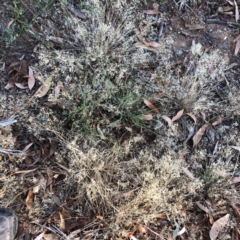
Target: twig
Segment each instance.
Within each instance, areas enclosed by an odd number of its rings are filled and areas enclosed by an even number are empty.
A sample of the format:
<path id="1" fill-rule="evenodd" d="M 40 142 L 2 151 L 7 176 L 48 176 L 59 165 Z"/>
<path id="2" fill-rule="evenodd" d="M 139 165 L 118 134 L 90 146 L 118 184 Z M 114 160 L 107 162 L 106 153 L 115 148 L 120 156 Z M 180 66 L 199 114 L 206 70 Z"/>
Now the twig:
<path id="1" fill-rule="evenodd" d="M 5 149 L 0 147 L 0 152 L 8 154 L 27 154 L 23 151 L 19 150 Z"/>
<path id="2" fill-rule="evenodd" d="M 215 24 L 226 25 L 234 27 L 240 28 L 240 24 L 232 22 L 230 22 L 222 20 L 216 19 L 206 19 L 206 23 L 209 24 Z"/>
<path id="3" fill-rule="evenodd" d="M 161 22 L 158 35 L 157 41 L 160 42 L 160 38 L 162 34 L 163 30 L 163 27 L 168 23 L 164 22 Z"/>

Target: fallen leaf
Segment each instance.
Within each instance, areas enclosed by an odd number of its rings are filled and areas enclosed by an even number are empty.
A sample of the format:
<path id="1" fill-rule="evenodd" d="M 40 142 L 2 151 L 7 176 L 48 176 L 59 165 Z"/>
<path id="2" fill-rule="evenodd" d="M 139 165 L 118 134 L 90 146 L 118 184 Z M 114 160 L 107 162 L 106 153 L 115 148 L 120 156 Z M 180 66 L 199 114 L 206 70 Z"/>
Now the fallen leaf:
<path id="1" fill-rule="evenodd" d="M 158 14 L 159 11 L 153 10 L 144 10 L 143 12 L 147 14 L 152 14 L 150 15 Z"/>
<path id="2" fill-rule="evenodd" d="M 80 12 L 74 8 L 74 6 L 70 4 L 67 4 L 67 7 L 69 11 L 70 11 L 76 16 L 80 18 L 85 20 L 86 18 L 85 14 L 81 12 Z"/>
<path id="3" fill-rule="evenodd" d="M 240 49 L 240 36 L 238 36 L 236 40 L 236 45 L 234 53 L 235 56 L 237 56 Z"/>
<path id="4" fill-rule="evenodd" d="M 143 114 L 142 117 L 143 120 L 145 120 L 149 121 L 153 119 L 153 116 L 150 114 Z"/>
<path id="5" fill-rule="evenodd" d="M 227 6 L 222 6 L 218 7 L 218 12 L 225 15 L 232 15 L 235 13 L 231 10 L 233 10 L 233 7 Z"/>
<path id="6" fill-rule="evenodd" d="M 235 184 L 240 182 L 240 177 L 236 177 L 232 178 L 232 184 Z"/>
<path id="7" fill-rule="evenodd" d="M 185 28 L 186 27 L 190 30 L 196 30 L 205 29 L 205 26 L 204 25 L 196 24 L 190 25 L 192 24 L 185 24 Z"/>
<path id="8" fill-rule="evenodd" d="M 33 73 L 33 71 L 31 67 L 29 67 L 29 72 L 28 76 L 29 74 L 28 81 L 28 86 L 30 90 L 34 87 L 35 83 L 35 79 Z"/>
<path id="9" fill-rule="evenodd" d="M 148 100 L 144 99 L 144 102 L 146 106 L 147 106 L 158 114 L 159 114 L 159 112 L 157 108 L 158 107 L 156 107 Z"/>
<path id="10" fill-rule="evenodd" d="M 136 228 L 141 234 L 145 234 L 146 232 L 145 226 L 144 228 L 143 225 L 139 224 L 136 224 Z"/>
<path id="11" fill-rule="evenodd" d="M 161 46 L 161 44 L 156 42 L 151 42 L 143 41 L 144 44 L 149 47 L 157 48 Z"/>
<path id="12" fill-rule="evenodd" d="M 193 119 L 195 126 L 197 124 L 197 120 L 194 114 L 190 113 L 187 113 L 187 115 L 191 117 Z"/>
<path id="13" fill-rule="evenodd" d="M 58 240 L 59 238 L 57 234 L 51 233 L 47 233 L 49 234 L 44 234 L 44 240 Z"/>
<path id="14" fill-rule="evenodd" d="M 54 90 L 55 90 L 55 98 L 57 99 L 58 98 L 60 93 L 60 89 L 59 85 L 57 85 Z"/>
<path id="15" fill-rule="evenodd" d="M 183 116 L 184 110 L 185 109 L 180 110 L 172 119 L 172 123 L 180 118 L 181 118 L 182 114 Z"/>
<path id="16" fill-rule="evenodd" d="M 214 222 L 210 231 L 209 235 L 211 239 L 212 240 L 216 240 L 218 236 L 219 232 L 221 232 L 228 222 L 229 220 L 230 214 L 226 214 L 225 216 L 221 218 Z"/>
<path id="17" fill-rule="evenodd" d="M 133 128 L 128 127 L 125 127 L 126 130 L 130 132 L 134 131 L 131 129 Z"/>
<path id="18" fill-rule="evenodd" d="M 238 23 L 239 17 L 239 13 L 238 6 L 235 0 L 234 0 L 235 8 L 235 19 L 236 23 Z"/>
<path id="19" fill-rule="evenodd" d="M 34 194 L 32 190 L 29 190 L 28 194 L 26 198 L 26 201 L 25 202 L 28 209 L 32 209 L 31 208 L 33 204 L 33 202 Z"/>
<path id="20" fill-rule="evenodd" d="M 155 48 L 147 46 L 145 44 L 141 42 L 138 42 L 133 45 L 136 47 L 140 47 L 146 49 L 150 51 L 157 52 Z"/>
<path id="21" fill-rule="evenodd" d="M 191 179 L 195 179 L 194 175 L 186 168 L 184 167 L 182 167 L 183 170 L 187 176 Z"/>
<path id="22" fill-rule="evenodd" d="M 208 128 L 209 126 L 208 124 L 204 124 L 197 132 L 194 136 L 193 139 L 193 147 L 195 147 L 200 141 L 205 132 Z"/>
<path id="23" fill-rule="evenodd" d="M 118 195 L 122 198 L 123 197 L 128 197 L 132 195 L 135 191 L 139 189 L 139 188 L 140 187 L 136 188 L 127 192 L 121 193 Z"/>
<path id="24" fill-rule="evenodd" d="M 31 143 L 27 145 L 22 151 L 25 152 L 34 144 L 32 143 Z"/>
<path id="25" fill-rule="evenodd" d="M 38 94 L 37 92 L 36 97 L 39 97 L 40 98 L 46 95 L 50 88 L 52 80 L 52 76 L 48 77 L 50 78 L 47 78 L 40 88 L 37 90 Z"/>
<path id="26" fill-rule="evenodd" d="M 95 217 L 98 219 L 103 220 L 104 218 L 105 217 L 99 215 Z"/>
<path id="27" fill-rule="evenodd" d="M 43 238 L 46 231 L 44 231 L 44 232 L 40 234 L 35 238 L 33 239 L 36 240 L 41 240 Z"/>
<path id="28" fill-rule="evenodd" d="M 235 6 L 234 2 L 233 2 L 229 0 L 226 1 L 230 4 L 230 5 Z"/>
<path id="29" fill-rule="evenodd" d="M 232 148 L 236 150 L 240 151 L 240 147 L 236 146 L 229 146 Z"/>
<path id="30" fill-rule="evenodd" d="M 21 89 L 27 89 L 29 87 L 25 87 L 20 83 L 15 83 L 16 86 Z M 6 87 L 5 86 L 5 88 L 6 88 Z"/>
<path id="31" fill-rule="evenodd" d="M 221 116 L 219 116 L 217 120 L 212 123 L 212 126 L 215 126 L 221 124 L 223 120 L 223 117 Z"/>
<path id="32" fill-rule="evenodd" d="M 15 20 L 11 20 L 7 25 L 7 29 L 9 29 L 12 24 L 14 21 Z"/>
<path id="33" fill-rule="evenodd" d="M 125 232 L 124 234 L 123 232 L 123 237 L 127 238 L 131 238 L 129 237 L 135 233 L 133 232 Z"/>
<path id="34" fill-rule="evenodd" d="M 61 212 L 59 212 L 60 221 L 59 224 L 59 229 L 63 231 L 65 231 L 66 226 L 65 221 L 65 219 Z"/>
<path id="35" fill-rule="evenodd" d="M 163 119 L 168 122 L 168 124 L 170 127 L 173 123 L 172 120 L 168 117 L 166 116 L 162 116 Z"/>

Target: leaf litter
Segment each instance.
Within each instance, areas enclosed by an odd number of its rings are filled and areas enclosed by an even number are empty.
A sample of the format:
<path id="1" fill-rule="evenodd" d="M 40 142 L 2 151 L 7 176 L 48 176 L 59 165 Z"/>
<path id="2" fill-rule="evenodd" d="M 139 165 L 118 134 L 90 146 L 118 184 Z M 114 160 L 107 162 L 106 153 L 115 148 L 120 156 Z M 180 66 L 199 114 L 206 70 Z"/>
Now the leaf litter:
<path id="1" fill-rule="evenodd" d="M 3 105 L 2 116 L 10 115 L 16 101 L 25 102 L 30 98 L 35 100 L 17 111 L 18 122 L 1 127 L 2 149 L 6 154 L 1 154 L 4 171 L 18 182 L 7 189 L 3 188 L 5 192 L 1 204 L 10 206 L 22 218 L 21 213 L 35 213 L 29 217 L 43 220 L 44 225 L 34 226 L 34 237 L 43 236 L 42 227 L 66 238 L 110 238 L 109 236 L 120 236 L 122 232 L 128 232 L 128 238 L 134 239 L 149 238 L 169 239 L 178 238 L 194 239 L 191 229 L 196 227 L 198 238 L 209 235 L 210 227 L 226 210 L 221 212 L 214 209 L 216 215 L 209 214 L 201 224 L 196 224 L 193 216 L 198 215 L 202 208 L 196 210 L 193 203 L 204 195 L 209 209 L 214 208 L 217 201 L 224 200 L 228 208 L 236 209 L 228 205 L 230 192 L 235 190 L 236 198 L 239 178 L 236 174 L 225 179 L 218 176 L 224 176 L 224 171 L 234 173 L 238 171 L 225 161 L 235 162 L 239 144 L 236 135 L 239 114 L 238 95 L 236 84 L 238 64 L 232 65 L 230 73 L 223 61 L 228 58 L 223 53 L 219 45 L 211 46 L 211 38 L 204 32 L 205 18 L 197 22 L 192 11 L 198 11 L 200 18 L 205 5 L 192 5 L 194 1 L 184 4 L 176 1 L 177 8 L 171 11 L 173 16 L 161 35 L 161 43 L 155 42 L 163 22 L 170 20 L 166 12 L 171 10 L 163 3 L 145 7 L 122 8 L 122 2 L 103 7 L 91 1 L 86 5 L 71 6 L 75 11 L 67 10 L 71 24 L 74 28 L 49 28 L 44 18 L 37 24 L 50 38 L 49 47 L 41 43 L 34 48 L 34 53 L 39 56 L 39 63 L 7 61 L 8 71 L 6 93 L 12 100 Z M 124 99 L 117 99 L 118 95 L 111 98 L 104 86 L 106 79 L 110 79 L 115 87 L 111 93 L 115 94 L 117 90 L 123 91 L 122 86 L 131 86 L 126 95 L 137 94 L 145 103 L 136 107 L 130 107 L 123 113 Z M 7 196 L 19 195 L 18 201 L 23 202 L 21 210 L 13 200 L 7 204 Z M 173 11 L 179 11 L 179 5 L 190 18 L 179 19 Z M 150 130 L 134 122 L 136 117 L 149 122 Z M 52 16 L 59 24 L 62 20 L 58 8 Z M 9 156 L 12 149 L 25 152 L 23 156 Z M 181 38 L 183 42 L 179 49 L 172 49 L 172 44 Z M 233 23 L 233 14 L 221 14 L 221 17 Z M 134 23 L 134 32 L 127 25 L 127 32 L 121 32 L 126 23 Z M 180 164 L 176 160 L 179 152 L 187 152 Z M 12 145 L 6 142 L 10 137 L 8 129 L 16 140 Z M 120 23 L 121 28 L 116 27 L 123 14 L 128 20 Z M 232 43 L 232 36 L 227 32 L 226 44 Z M 212 36 L 223 26 L 215 24 Z M 82 139 L 77 137 L 87 129 L 91 129 Z M 145 111 L 147 106 L 149 113 L 139 115 L 138 108 Z M 180 222 L 173 234 L 174 219 Z M 71 127 L 81 119 L 85 120 L 74 129 Z M 117 127 L 109 128 L 113 120 L 118 122 Z M 140 27 L 142 36 L 137 38 L 135 33 Z M 230 233 L 235 229 L 225 225 L 226 231 Z M 220 6 L 225 12 L 229 3 L 225 3 Z M 70 207 L 71 211 L 68 216 L 62 211 Z M 79 107 L 79 115 L 69 115 Z M 195 129 L 198 129 L 193 138 L 194 149 L 190 145 Z M 202 36 L 210 38 L 203 45 L 199 43 L 204 40 Z M 104 221 L 96 220 L 96 216 L 104 216 Z M 191 52 L 191 42 L 195 38 L 196 42 Z M 231 214 L 231 224 L 236 224 L 233 214 Z M 231 136 L 227 142 L 225 138 L 226 131 Z M 233 56 L 234 49 L 224 52 Z M 235 55 L 240 52 L 236 42 Z M 162 123 L 163 117 L 171 128 Z M 215 11 L 219 11 L 219 6 L 213 6 Z M 207 162 L 212 153 L 215 157 Z M 69 35 L 73 41 L 69 46 Z M 30 91 L 19 90 L 29 87 Z M 155 123 L 159 124 L 158 128 L 153 128 Z M 211 152 L 217 144 L 217 151 Z M 239 17 L 235 11 L 235 20 Z M 51 75 L 51 79 L 43 77 Z M 58 143 L 53 147 L 55 139 Z M 151 101 L 151 96 L 157 96 Z M 110 233 L 105 229 L 112 229 Z M 179 124 L 173 124 L 179 120 Z"/>

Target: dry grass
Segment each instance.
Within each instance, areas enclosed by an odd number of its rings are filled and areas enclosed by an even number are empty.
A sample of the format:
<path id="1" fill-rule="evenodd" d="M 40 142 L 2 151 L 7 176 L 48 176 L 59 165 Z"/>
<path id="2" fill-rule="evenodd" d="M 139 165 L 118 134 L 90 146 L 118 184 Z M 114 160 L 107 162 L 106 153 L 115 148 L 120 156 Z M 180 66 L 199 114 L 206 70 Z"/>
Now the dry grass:
<path id="1" fill-rule="evenodd" d="M 139 235 L 138 223 L 156 229 L 163 239 L 173 234 L 172 227 L 175 221 L 190 227 L 198 212 L 196 201 L 204 202 L 214 212 L 218 212 L 215 205 L 221 201 L 230 206 L 237 203 L 239 199 L 239 191 L 235 190 L 233 199 L 230 179 L 239 173 L 238 156 L 229 146 L 240 144 L 235 141 L 239 114 L 239 86 L 227 80 L 225 73 L 229 59 L 217 50 L 204 51 L 202 44 L 192 43 L 188 50 L 191 54 L 184 67 L 178 63 L 172 47 L 176 37 L 174 34 L 162 35 L 161 46 L 153 51 L 135 47 L 133 43 L 146 40 L 152 43 L 159 29 L 153 27 L 154 18 L 149 17 L 143 21 L 144 15 L 139 10 L 140 0 L 129 5 L 124 1 L 104 1 L 88 1 L 89 10 L 84 9 L 88 19 L 84 22 L 72 15 L 67 15 L 66 30 L 72 29 L 72 47 L 52 49 L 42 44 L 37 53 L 39 62 L 32 68 L 45 77 L 53 75 L 53 83 L 46 99 L 49 103 L 59 106 L 61 110 L 59 114 L 45 106 L 41 108 L 47 121 L 39 121 L 39 116 L 31 115 L 26 133 L 32 132 L 38 139 L 36 146 L 48 146 L 40 150 L 36 147 L 30 153 L 39 151 L 42 158 L 36 172 L 32 173 L 9 175 L 18 170 L 17 165 L 25 168 L 25 159 L 16 157 L 16 163 L 10 168 L 1 160 L 1 205 L 5 207 L 20 204 L 19 210 L 29 221 L 36 220 L 43 223 L 48 220 L 61 228 L 61 221 L 54 215 L 67 211 L 69 215 L 66 221 L 69 225 L 74 222 L 75 217 L 87 216 L 89 222 L 93 222 L 93 226 L 89 231 L 92 238 L 103 237 L 99 232 L 104 232 L 106 238 L 122 239 L 125 232 L 135 231 Z M 193 148 L 191 140 L 186 142 L 190 127 L 194 128 L 194 133 L 207 122 L 210 127 L 197 147 Z M 169 128 L 162 118 L 163 115 L 174 116 L 181 108 L 196 115 L 196 125 L 186 114 Z M 219 114 L 233 117 L 232 132 L 227 132 L 229 122 L 216 127 L 210 125 Z M 33 187 L 38 187 L 32 208 L 24 212 L 24 202 L 27 194 Z M 143 104 L 142 99 L 151 99 L 161 113 L 155 114 Z M 60 79 L 65 89 L 57 99 L 54 95 L 54 89 Z M 14 142 L 8 129 L 1 129 L 0 142 L 5 138 Z M 48 159 L 49 150 L 45 155 L 46 148 L 52 148 L 52 144 L 57 139 L 58 147 Z M 58 10 L 54 13 L 56 18 L 66 11 L 64 4 L 57 4 Z M 28 120 L 28 109 L 18 113 L 23 123 Z M 153 114 L 153 121 L 147 122 L 141 117 L 146 113 Z M 102 216 L 105 220 L 100 224 L 94 223 L 96 216 Z M 42 137 L 42 132 L 46 130 L 55 134 Z M 66 32 L 62 32 L 63 41 L 68 41 Z M 237 226 L 234 216 L 231 221 L 232 227 Z M 31 106 L 42 101 L 35 99 Z M 194 239 L 200 239 L 192 237 L 190 229 L 188 235 Z M 72 206 L 67 203 L 74 199 Z M 55 183 L 49 184 L 50 178 Z M 55 188 L 50 191 L 49 186 Z"/>

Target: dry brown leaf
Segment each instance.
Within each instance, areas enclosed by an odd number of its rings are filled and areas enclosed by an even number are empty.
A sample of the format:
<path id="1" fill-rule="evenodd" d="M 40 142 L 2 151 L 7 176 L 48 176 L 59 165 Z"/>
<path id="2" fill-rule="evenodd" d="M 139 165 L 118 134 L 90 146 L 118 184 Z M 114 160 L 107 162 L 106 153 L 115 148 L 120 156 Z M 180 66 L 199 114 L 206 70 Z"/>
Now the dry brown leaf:
<path id="1" fill-rule="evenodd" d="M 157 108 L 158 107 L 156 107 L 148 100 L 144 99 L 144 102 L 146 106 L 147 106 L 158 114 L 159 114 L 159 112 Z"/>
<path id="2" fill-rule="evenodd" d="M 236 150 L 240 151 L 240 147 L 236 146 L 229 146 L 232 148 Z"/>
<path id="3" fill-rule="evenodd" d="M 128 197 L 132 195 L 135 191 L 139 189 L 139 188 L 140 187 L 136 188 L 127 192 L 120 193 L 119 196 L 122 197 Z"/>
<path id="4" fill-rule="evenodd" d="M 123 237 L 127 238 L 131 238 L 129 237 L 135 233 L 133 232 L 125 232 L 124 234 L 123 232 Z"/>
<path id="5" fill-rule="evenodd" d="M 182 114 L 183 116 L 184 110 L 185 109 L 180 110 L 172 119 L 172 123 L 180 118 L 181 118 Z"/>
<path id="6" fill-rule="evenodd" d="M 159 12 L 158 8 L 159 10 L 159 4 L 155 3 L 153 5 L 153 10 L 144 10 L 144 13 L 150 14 L 154 14 L 152 15 L 157 14 L 159 13 Z"/>
<path id="7" fill-rule="evenodd" d="M 240 37 L 239 35 L 236 39 L 236 45 L 234 53 L 235 56 L 237 56 L 240 49 Z"/>
<path id="8" fill-rule="evenodd" d="M 49 234 L 44 234 L 43 238 L 44 236 L 44 240 L 59 240 L 59 238 L 57 234 L 51 233 L 47 233 Z"/>
<path id="9" fill-rule="evenodd" d="M 145 234 L 146 232 L 145 226 L 144 228 L 143 225 L 139 224 L 136 224 L 136 228 L 141 234 Z"/>
<path id="10" fill-rule="evenodd" d="M 150 51 L 157 52 L 156 49 L 145 45 L 145 44 L 141 42 L 138 42 L 134 44 L 134 46 L 139 47 L 146 49 Z"/>
<path id="11" fill-rule="evenodd" d="M 20 83 L 15 83 L 16 86 L 21 89 L 27 89 L 29 87 L 25 87 Z M 5 86 L 5 88 L 6 88 L 6 87 Z"/>
<path id="12" fill-rule="evenodd" d="M 200 202 L 196 202 L 197 206 L 202 210 L 207 213 L 210 214 L 210 212 L 207 207 L 203 206 Z"/>
<path id="13" fill-rule="evenodd" d="M 131 129 L 133 128 L 128 127 L 125 127 L 126 130 L 130 132 L 134 131 Z"/>
<path id="14" fill-rule="evenodd" d="M 57 85 L 54 90 L 55 92 L 55 98 L 57 99 L 58 98 L 60 93 L 60 89 L 59 85 Z"/>
<path id="15" fill-rule="evenodd" d="M 31 143 L 27 145 L 22 151 L 25 152 L 34 144 L 32 143 Z"/>
<path id="16" fill-rule="evenodd" d="M 195 147 L 200 141 L 205 132 L 208 128 L 209 126 L 208 124 L 204 124 L 197 132 L 194 136 L 193 139 L 193 147 Z"/>
<path id="17" fill-rule="evenodd" d="M 28 86 L 30 90 L 34 87 L 35 83 L 35 79 L 33 73 L 33 71 L 31 67 L 29 67 L 29 72 L 28 76 L 29 74 L 28 79 Z"/>
<path id="18" fill-rule="evenodd" d="M 190 113 L 187 113 L 187 115 L 191 117 L 193 119 L 195 126 L 197 124 L 197 120 L 194 114 Z"/>
<path id="19" fill-rule="evenodd" d="M 29 190 L 28 194 L 26 198 L 26 201 L 25 202 L 28 209 L 32 209 L 31 208 L 33 204 L 33 202 L 34 194 L 32 190 Z"/>
<path id="20" fill-rule="evenodd" d="M 225 15 L 232 15 L 235 13 L 231 10 L 234 10 L 234 8 L 229 6 L 222 6 L 218 7 L 218 12 Z"/>
<path id="21" fill-rule="evenodd" d="M 98 219 L 103 220 L 105 218 L 103 216 L 99 215 L 95 217 Z"/>
<path id="22" fill-rule="evenodd" d="M 43 239 L 44 235 L 46 231 L 44 231 L 44 232 L 38 235 L 34 240 L 39 240 Z"/>
<path id="23" fill-rule="evenodd" d="M 46 95 L 50 88 L 52 80 L 52 76 L 48 77 L 50 78 L 47 78 L 40 88 L 37 90 L 38 94 L 37 92 L 36 97 L 39 97 L 40 98 Z"/>
<path id="24" fill-rule="evenodd" d="M 195 179 L 194 175 L 186 168 L 184 167 L 182 167 L 183 170 L 187 176 L 191 179 Z"/>
<path id="25" fill-rule="evenodd" d="M 238 6 L 235 0 L 234 0 L 235 8 L 235 19 L 236 23 L 238 23 L 239 17 L 239 13 Z"/>
<path id="26" fill-rule="evenodd" d="M 156 42 L 151 42 L 143 41 L 144 44 L 149 47 L 157 48 L 161 46 L 161 44 Z"/>
<path id="27" fill-rule="evenodd" d="M 235 184 L 240 182 L 240 177 L 236 177 L 232 178 L 232 184 Z"/>
<path id="28" fill-rule="evenodd" d="M 143 120 L 145 120 L 149 121 L 153 119 L 153 116 L 150 114 L 143 114 L 142 117 Z"/>
<path id="29" fill-rule="evenodd" d="M 61 212 L 59 212 L 60 221 L 59 224 L 59 229 L 63 231 L 65 231 L 66 226 L 65 221 L 65 219 Z"/>
<path id="30" fill-rule="evenodd" d="M 168 122 L 168 124 L 170 127 L 173 123 L 172 120 L 168 117 L 166 116 L 162 116 L 163 119 Z"/>
<path id="31" fill-rule="evenodd" d="M 215 126 L 221 124 L 223 120 L 223 117 L 221 116 L 219 116 L 217 120 L 212 123 L 212 126 Z"/>
<path id="32" fill-rule="evenodd" d="M 209 235 L 211 239 L 212 240 L 216 240 L 218 236 L 219 232 L 221 232 L 228 222 L 229 220 L 230 214 L 226 214 L 225 216 L 221 218 L 214 222 L 210 231 Z"/>

